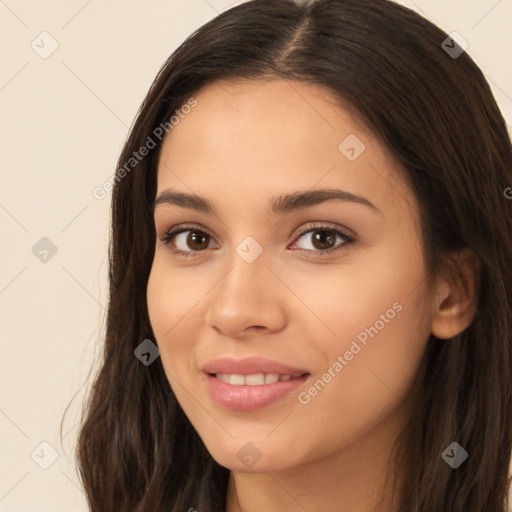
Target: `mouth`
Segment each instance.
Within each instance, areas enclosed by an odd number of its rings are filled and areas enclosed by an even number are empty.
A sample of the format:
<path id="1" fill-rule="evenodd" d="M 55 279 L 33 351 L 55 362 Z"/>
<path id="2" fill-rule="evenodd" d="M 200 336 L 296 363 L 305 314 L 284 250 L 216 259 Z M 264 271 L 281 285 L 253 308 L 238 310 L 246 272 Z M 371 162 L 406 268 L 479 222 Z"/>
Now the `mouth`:
<path id="1" fill-rule="evenodd" d="M 264 409 L 274 403 L 290 399 L 305 383 L 310 377 L 311 373 L 283 374 L 273 373 L 241 374 L 215 373 L 204 372 L 206 388 L 212 400 L 225 409 L 233 411 L 246 412 L 258 411 Z"/>
<path id="2" fill-rule="evenodd" d="M 248 412 L 262 409 L 277 401 L 282 401 L 288 398 L 306 383 L 312 374 L 304 368 L 295 367 L 283 362 L 257 356 L 241 358 L 221 357 L 207 363 L 202 369 L 206 387 L 211 398 L 219 405 L 227 409 Z"/>
<path id="3" fill-rule="evenodd" d="M 262 373 L 257 373 L 245 375 L 241 374 L 219 373 L 208 373 L 209 376 L 231 385 L 236 386 L 259 386 L 273 384 L 277 382 L 284 382 L 301 379 L 310 375 L 307 372 L 295 374 Z"/>

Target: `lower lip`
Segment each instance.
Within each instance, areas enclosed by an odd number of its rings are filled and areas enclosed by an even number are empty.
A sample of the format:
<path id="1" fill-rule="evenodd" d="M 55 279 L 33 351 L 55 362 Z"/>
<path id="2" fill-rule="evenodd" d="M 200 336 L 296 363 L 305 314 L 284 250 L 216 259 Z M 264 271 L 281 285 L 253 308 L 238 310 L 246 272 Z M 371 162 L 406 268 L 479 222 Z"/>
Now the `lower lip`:
<path id="1" fill-rule="evenodd" d="M 232 410 L 245 411 L 254 411 L 262 409 L 293 392 L 305 382 L 309 376 L 309 373 L 299 378 L 284 381 L 280 381 L 270 384 L 256 385 L 252 386 L 246 385 L 232 385 L 220 380 L 209 374 L 205 374 L 207 381 L 210 394 L 213 399 L 219 404 L 224 407 Z"/>

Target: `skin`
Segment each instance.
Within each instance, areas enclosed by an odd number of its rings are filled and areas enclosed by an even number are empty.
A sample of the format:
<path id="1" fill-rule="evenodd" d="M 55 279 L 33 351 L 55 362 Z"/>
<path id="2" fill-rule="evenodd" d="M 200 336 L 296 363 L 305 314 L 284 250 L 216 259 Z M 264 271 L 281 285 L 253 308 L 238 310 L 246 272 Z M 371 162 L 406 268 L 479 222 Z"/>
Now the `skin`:
<path id="1" fill-rule="evenodd" d="M 474 315 L 474 290 L 470 268 L 461 258 L 461 280 L 446 278 L 430 282 L 426 278 L 417 202 L 398 163 L 376 137 L 322 87 L 305 83 L 278 80 L 263 82 L 218 82 L 195 94 L 198 104 L 165 138 L 159 162 L 157 196 L 168 187 L 207 198 L 217 206 L 218 217 L 167 203 L 155 207 L 156 246 L 147 291 L 148 311 L 166 374 L 178 401 L 214 459 L 231 470 L 226 511 L 375 511 L 393 512 L 398 509 L 385 482 L 391 449 L 409 414 L 417 389 L 420 361 L 431 333 L 446 339 L 468 327 Z M 299 390 L 259 411 L 246 412 L 227 410 L 212 400 L 202 379 L 201 366 L 219 356 L 262 356 L 308 370 L 312 376 Z M 347 201 L 335 200 L 288 213 L 271 215 L 266 206 L 272 196 L 321 188 L 339 188 L 369 199 L 377 209 Z M 373 325 L 397 302 L 403 307 L 308 404 L 299 403 L 298 393 L 306 391 L 347 351 L 363 330 Z M 193 222 L 210 236 L 192 258 L 175 255 L 160 239 L 168 229 Z M 308 233 L 297 238 L 301 228 L 324 225 L 354 235 L 355 242 L 329 254 L 317 255 L 314 251 L 323 248 Z M 365 150 L 352 162 L 337 147 L 351 133 L 365 143 Z M 249 264 L 235 250 L 248 235 L 255 239 L 264 252 Z M 261 459 L 250 469 L 236 454 L 249 441 L 261 452 Z M 186 244 L 188 232 L 175 238 L 173 247 L 193 252 L 197 245 Z M 400 483 L 400 475 L 391 473 L 391 478 Z M 338 236 L 335 247 L 345 244 Z"/>

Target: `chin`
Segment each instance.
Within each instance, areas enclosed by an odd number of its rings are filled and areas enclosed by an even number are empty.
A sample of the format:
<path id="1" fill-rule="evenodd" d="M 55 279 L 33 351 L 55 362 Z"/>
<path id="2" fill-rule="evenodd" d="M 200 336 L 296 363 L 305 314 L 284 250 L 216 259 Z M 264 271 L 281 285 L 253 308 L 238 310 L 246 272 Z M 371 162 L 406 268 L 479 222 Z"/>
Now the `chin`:
<path id="1" fill-rule="evenodd" d="M 217 446 L 214 450 L 208 450 L 210 454 L 217 463 L 232 471 L 247 473 L 260 473 L 272 471 L 273 472 L 284 470 L 299 464 L 299 460 L 289 460 L 289 448 L 280 447 L 273 447 L 271 444 L 264 448 L 259 449 L 256 443 L 249 442 L 245 443 L 233 439 L 233 446 L 221 448 Z"/>

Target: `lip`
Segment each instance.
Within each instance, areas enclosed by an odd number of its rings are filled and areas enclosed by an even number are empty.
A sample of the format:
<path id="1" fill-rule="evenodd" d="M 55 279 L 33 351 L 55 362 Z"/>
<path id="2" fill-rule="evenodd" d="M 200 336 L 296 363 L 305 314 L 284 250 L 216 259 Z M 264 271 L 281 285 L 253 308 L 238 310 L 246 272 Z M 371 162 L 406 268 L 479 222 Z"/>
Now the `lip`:
<path id="1" fill-rule="evenodd" d="M 202 368 L 205 382 L 212 399 L 220 405 L 228 409 L 248 412 L 262 409 L 279 400 L 287 397 L 304 384 L 310 378 L 310 373 L 305 370 L 287 365 L 273 360 L 257 357 L 251 357 L 243 359 L 236 359 L 225 357 L 211 361 Z M 216 378 L 214 373 L 225 373 L 243 375 L 249 375 L 259 373 L 276 373 L 280 375 L 291 375 L 295 377 L 287 381 L 278 381 L 271 384 L 253 385 L 232 385 Z"/>
<path id="2" fill-rule="evenodd" d="M 211 374 L 220 373 L 224 373 L 244 375 L 249 375 L 259 373 L 276 373 L 282 375 L 301 375 L 305 373 L 310 373 L 306 369 L 296 368 L 273 360 L 260 357 L 249 357 L 241 359 L 236 359 L 228 357 L 221 357 L 206 364 L 202 369 L 206 373 Z"/>

